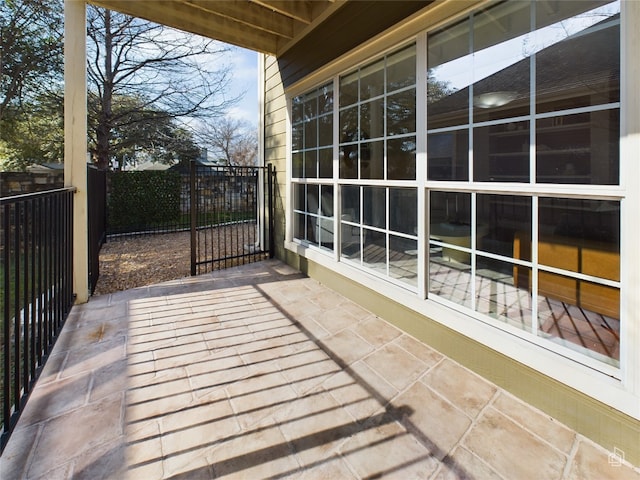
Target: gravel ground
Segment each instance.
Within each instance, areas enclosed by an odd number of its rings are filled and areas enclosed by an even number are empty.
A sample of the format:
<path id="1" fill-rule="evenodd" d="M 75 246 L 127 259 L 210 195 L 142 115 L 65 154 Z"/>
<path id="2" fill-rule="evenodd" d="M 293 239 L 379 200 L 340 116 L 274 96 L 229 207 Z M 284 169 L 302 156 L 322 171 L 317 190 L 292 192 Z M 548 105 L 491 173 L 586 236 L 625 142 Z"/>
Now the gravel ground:
<path id="1" fill-rule="evenodd" d="M 190 276 L 190 232 L 179 233 L 161 234 L 111 239 L 103 245 L 100 254 L 100 274 L 94 295 L 101 295 Z M 220 247 L 224 249 L 224 256 L 246 253 L 245 245 L 253 242 L 255 238 L 255 223 L 246 223 L 239 225 L 214 228 L 200 231 L 199 240 L 206 255 L 210 257 L 218 255 Z M 227 266 L 235 262 L 228 261 Z"/>

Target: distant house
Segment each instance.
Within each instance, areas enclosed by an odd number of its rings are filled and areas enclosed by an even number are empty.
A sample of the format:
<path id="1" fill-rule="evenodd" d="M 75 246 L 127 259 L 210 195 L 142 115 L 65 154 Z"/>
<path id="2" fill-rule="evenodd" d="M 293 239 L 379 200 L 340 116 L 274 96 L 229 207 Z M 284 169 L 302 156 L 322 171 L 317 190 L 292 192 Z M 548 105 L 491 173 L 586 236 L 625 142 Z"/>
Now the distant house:
<path id="1" fill-rule="evenodd" d="M 157 162 L 149 161 L 145 161 L 130 167 L 127 167 L 127 171 L 165 171 L 170 169 L 172 165 L 170 164 L 166 164 Z"/>
<path id="2" fill-rule="evenodd" d="M 618 1 L 354 1 L 248 2 L 235 10 L 218 1 L 192 11 L 185 2 L 128 2 L 96 0 L 97 4 L 260 51 L 260 163 L 272 163 L 277 169 L 275 255 L 361 303 L 382 317 L 612 450 L 622 449 L 633 462 L 640 463 L 640 254 L 640 87 L 640 1 Z"/>
<path id="3" fill-rule="evenodd" d="M 29 173 L 43 173 L 60 172 L 64 171 L 64 163 L 44 163 L 42 164 L 34 164 L 26 168 Z"/>
<path id="4" fill-rule="evenodd" d="M 219 169 L 222 166 L 218 163 L 210 160 L 202 159 L 196 159 L 194 162 L 196 166 L 196 173 L 210 172 L 211 168 Z M 177 172 L 184 175 L 189 175 L 190 171 L 190 162 L 180 162 L 168 168 L 168 171 Z"/>

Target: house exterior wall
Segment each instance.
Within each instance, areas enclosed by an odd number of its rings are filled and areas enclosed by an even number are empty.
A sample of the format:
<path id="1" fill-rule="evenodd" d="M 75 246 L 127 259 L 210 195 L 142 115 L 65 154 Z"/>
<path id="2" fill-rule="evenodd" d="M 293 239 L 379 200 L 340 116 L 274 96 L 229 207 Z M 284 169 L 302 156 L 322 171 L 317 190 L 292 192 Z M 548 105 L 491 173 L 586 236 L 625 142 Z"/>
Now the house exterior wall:
<path id="1" fill-rule="evenodd" d="M 640 4 L 622 1 L 621 52 L 621 190 L 622 203 L 620 309 L 622 313 L 620 367 L 613 377 L 605 368 L 599 372 L 574 360 L 530 344 L 504 331 L 488 332 L 485 326 L 458 315 L 445 305 L 425 301 L 426 291 L 408 292 L 344 264 L 339 255 L 295 241 L 292 223 L 291 99 L 324 85 L 337 86 L 337 76 L 395 49 L 419 37 L 419 32 L 429 31 L 489 2 L 446 2 L 439 2 L 412 15 L 396 27 L 382 31 L 364 44 L 338 55 L 328 64 L 295 77 L 295 81 L 283 86 L 281 66 L 275 58 L 266 57 L 264 67 L 264 102 L 265 159 L 276 166 L 278 173 L 276 209 L 276 256 L 365 306 L 375 313 L 609 449 L 620 448 L 632 463 L 640 463 L 640 340 L 640 308 L 637 296 L 632 293 L 640 288 L 640 255 L 633 246 L 640 234 L 638 223 L 627 219 L 640 216 L 640 162 L 629 161 L 640 149 L 640 95 L 634 86 L 640 79 L 639 66 L 630 53 L 639 40 L 640 22 Z M 418 77 L 427 68 L 418 56 Z M 418 118 L 416 132 L 424 131 L 425 127 Z M 418 137 L 418 151 L 427 149 Z M 425 234 L 422 226 L 417 235 L 422 238 Z M 418 92 L 417 102 L 426 101 Z M 338 135 L 337 119 L 333 131 Z M 335 146 L 334 159 L 339 154 Z"/>

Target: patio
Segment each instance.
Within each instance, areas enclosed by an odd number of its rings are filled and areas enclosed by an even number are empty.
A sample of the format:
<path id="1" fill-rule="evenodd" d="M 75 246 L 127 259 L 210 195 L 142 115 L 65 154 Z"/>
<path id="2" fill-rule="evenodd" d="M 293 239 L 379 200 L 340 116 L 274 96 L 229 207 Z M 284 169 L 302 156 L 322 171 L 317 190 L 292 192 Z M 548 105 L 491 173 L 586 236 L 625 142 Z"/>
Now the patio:
<path id="1" fill-rule="evenodd" d="M 0 461 L 0 474 L 4 479 L 121 478 L 149 479 L 172 478 L 451 478 L 640 479 L 640 471 L 622 463 L 618 452 L 614 455 L 414 339 L 335 292 L 274 259 L 214 273 L 92 298 L 88 304 L 75 306 Z"/>

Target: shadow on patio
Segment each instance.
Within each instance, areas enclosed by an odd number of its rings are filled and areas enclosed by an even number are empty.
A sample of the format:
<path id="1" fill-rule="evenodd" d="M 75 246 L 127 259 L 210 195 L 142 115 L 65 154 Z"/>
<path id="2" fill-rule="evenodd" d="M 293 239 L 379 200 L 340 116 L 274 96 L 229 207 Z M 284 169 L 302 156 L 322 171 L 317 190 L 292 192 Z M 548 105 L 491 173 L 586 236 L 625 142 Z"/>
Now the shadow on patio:
<path id="1" fill-rule="evenodd" d="M 609 466 L 607 452 L 322 285 L 274 259 L 203 276 L 93 298 L 88 304 L 75 307 L 1 459 L 2 478 L 247 478 L 574 478 L 639 477 L 631 468 Z"/>

